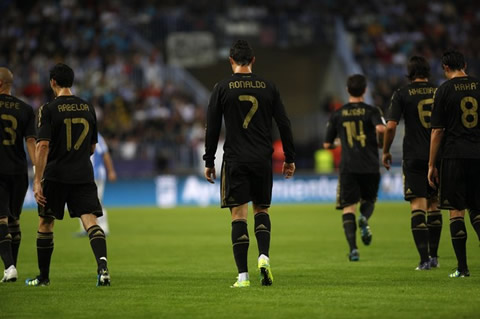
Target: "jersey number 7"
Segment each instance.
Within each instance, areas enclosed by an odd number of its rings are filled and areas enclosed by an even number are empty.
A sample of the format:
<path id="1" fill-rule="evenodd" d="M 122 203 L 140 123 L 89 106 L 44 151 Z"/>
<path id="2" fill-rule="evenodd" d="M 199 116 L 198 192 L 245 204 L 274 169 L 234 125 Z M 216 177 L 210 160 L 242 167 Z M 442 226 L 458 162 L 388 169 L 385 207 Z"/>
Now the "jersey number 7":
<path id="1" fill-rule="evenodd" d="M 252 107 L 251 108 L 247 114 L 244 120 L 243 124 L 243 128 L 246 129 L 247 129 L 250 122 L 255 113 L 258 109 L 258 101 L 254 96 L 248 95 L 241 95 L 237 98 L 241 101 L 247 101 L 252 103 Z"/>

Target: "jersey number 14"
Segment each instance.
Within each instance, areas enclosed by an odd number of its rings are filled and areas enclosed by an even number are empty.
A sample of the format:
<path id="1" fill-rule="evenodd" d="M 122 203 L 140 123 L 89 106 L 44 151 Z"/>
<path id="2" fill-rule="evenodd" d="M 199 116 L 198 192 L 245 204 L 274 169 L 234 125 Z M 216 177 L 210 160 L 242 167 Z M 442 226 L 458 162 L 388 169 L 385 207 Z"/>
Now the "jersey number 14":
<path id="1" fill-rule="evenodd" d="M 359 120 L 361 121 L 351 121 L 343 122 L 343 126 L 345 127 L 345 130 L 349 147 L 352 148 L 354 147 L 354 141 L 356 141 L 360 143 L 361 147 L 365 147 L 366 145 L 366 136 L 364 132 L 363 125 L 363 121 Z M 358 129 L 357 131 L 357 127 L 358 125 Z"/>

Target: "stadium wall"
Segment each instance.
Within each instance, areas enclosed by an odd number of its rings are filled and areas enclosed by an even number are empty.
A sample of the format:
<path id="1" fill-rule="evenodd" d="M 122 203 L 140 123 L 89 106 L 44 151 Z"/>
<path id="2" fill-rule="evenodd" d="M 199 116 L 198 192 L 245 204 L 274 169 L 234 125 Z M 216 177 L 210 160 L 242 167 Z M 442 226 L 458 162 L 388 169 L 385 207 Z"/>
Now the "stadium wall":
<path id="1" fill-rule="evenodd" d="M 201 177 L 192 175 L 188 176 L 163 175 L 150 179 L 144 179 L 122 180 L 115 183 L 107 184 L 104 199 L 105 206 L 155 206 L 164 208 L 187 205 L 196 206 L 219 205 L 219 192 L 220 183 L 210 184 Z M 274 176 L 273 197 L 273 205 L 280 203 L 313 203 L 334 202 L 336 198 L 336 193 L 338 177 L 333 175 L 298 175 L 288 181 L 280 176 Z M 403 180 L 401 171 L 382 173 L 378 199 L 392 201 L 403 200 Z M 32 192 L 30 188 L 25 201 L 25 207 L 31 208 L 36 206 Z"/>

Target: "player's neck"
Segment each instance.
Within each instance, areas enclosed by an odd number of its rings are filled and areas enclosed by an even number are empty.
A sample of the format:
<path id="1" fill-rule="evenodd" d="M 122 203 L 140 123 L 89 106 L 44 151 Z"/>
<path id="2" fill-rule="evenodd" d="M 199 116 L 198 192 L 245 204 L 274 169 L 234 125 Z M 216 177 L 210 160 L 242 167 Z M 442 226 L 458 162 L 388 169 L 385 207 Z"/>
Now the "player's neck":
<path id="1" fill-rule="evenodd" d="M 349 103 L 359 103 L 364 102 L 364 97 L 362 96 L 363 97 L 358 97 L 350 96 L 349 99 Z"/>
<path id="2" fill-rule="evenodd" d="M 56 95 L 57 97 L 62 96 L 71 96 L 74 94 L 72 93 L 70 88 L 60 88 L 56 91 Z"/>
<path id="3" fill-rule="evenodd" d="M 451 79 L 459 77 L 463 77 L 467 76 L 466 72 L 463 70 L 454 70 L 456 71 L 451 71 L 451 73 L 449 75 L 449 79 Z"/>
<path id="4" fill-rule="evenodd" d="M 11 89 L 0 89 L 0 94 L 9 95 L 11 95 Z"/>
<path id="5" fill-rule="evenodd" d="M 413 83 L 418 82 L 428 82 L 428 78 L 414 78 L 416 79 L 412 80 Z"/>
<path id="6" fill-rule="evenodd" d="M 233 68 L 233 72 L 236 74 L 237 73 L 243 73 L 241 74 L 248 73 L 252 73 L 252 69 L 251 65 L 237 65 Z"/>

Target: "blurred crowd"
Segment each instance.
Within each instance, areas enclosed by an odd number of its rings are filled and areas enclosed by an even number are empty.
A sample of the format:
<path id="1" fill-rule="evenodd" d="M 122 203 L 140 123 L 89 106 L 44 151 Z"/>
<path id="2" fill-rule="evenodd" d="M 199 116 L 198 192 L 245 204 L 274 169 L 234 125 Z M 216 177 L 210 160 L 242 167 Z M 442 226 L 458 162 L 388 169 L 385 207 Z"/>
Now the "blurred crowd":
<path id="1" fill-rule="evenodd" d="M 199 106 L 193 97 L 177 83 L 170 81 L 161 50 L 146 50 L 138 46 L 122 22 L 122 17 L 116 2 L 63 0 L 59 1 L 32 1 L 3 3 L 3 13 L 0 22 L 0 64 L 9 67 L 14 74 L 14 94 L 30 103 L 35 109 L 53 98 L 49 85 L 48 71 L 56 62 L 65 62 L 75 70 L 74 94 L 91 101 L 96 108 L 100 132 L 105 136 L 115 159 L 144 159 L 155 162 L 156 169 L 160 171 L 178 167 L 191 167 L 197 157 L 195 151 L 197 144 L 203 140 L 204 124 L 204 108 Z"/>
<path id="2" fill-rule="evenodd" d="M 406 64 L 410 56 L 417 54 L 423 55 L 428 59 L 431 66 L 433 82 L 439 84 L 445 80 L 441 66 L 441 58 L 444 51 L 448 49 L 457 49 L 463 52 L 467 60 L 467 73 L 471 75 L 480 75 L 480 13 L 480 2 L 467 0 L 447 1 L 371 1 L 361 2 L 350 0 L 341 2 L 345 4 L 339 9 L 347 29 L 354 35 L 353 46 L 355 58 L 359 62 L 368 78 L 374 86 L 371 90 L 375 104 L 385 109 L 388 107 L 391 96 L 394 90 L 406 83 Z"/>
<path id="3" fill-rule="evenodd" d="M 163 1 L 141 0 L 130 2 L 116 0 L 94 1 L 67 0 L 21 1 L 6 0 L 1 2 L 2 18 L 0 22 L 0 65 L 9 67 L 14 73 L 14 93 L 27 101 L 35 108 L 52 99 L 48 83 L 48 69 L 56 63 L 62 61 L 72 66 L 76 73 L 74 93 L 92 102 L 96 107 L 100 130 L 104 135 L 115 159 L 149 161 L 157 172 L 177 172 L 199 167 L 204 135 L 205 101 L 199 102 L 191 91 L 175 80 L 166 61 L 165 41 L 169 32 L 210 31 L 215 37 L 217 48 L 228 48 L 232 40 L 242 35 L 255 40 L 257 45 L 285 48 L 303 45 L 323 45 L 334 40 L 329 31 L 336 16 L 341 16 L 347 29 L 352 33 L 354 56 L 373 85 L 370 89 L 376 105 L 386 109 L 393 91 L 406 82 L 405 64 L 412 54 L 421 54 L 428 58 L 432 67 L 432 81 L 439 83 L 443 81 L 439 59 L 446 48 L 458 48 L 467 56 L 469 74 L 474 75 L 480 68 L 480 2 L 462 0 L 454 1 L 363 1 L 268 0 L 259 5 L 257 1 L 241 0 L 212 0 Z M 334 109 L 343 103 L 332 97 L 326 103 L 325 109 Z"/>

